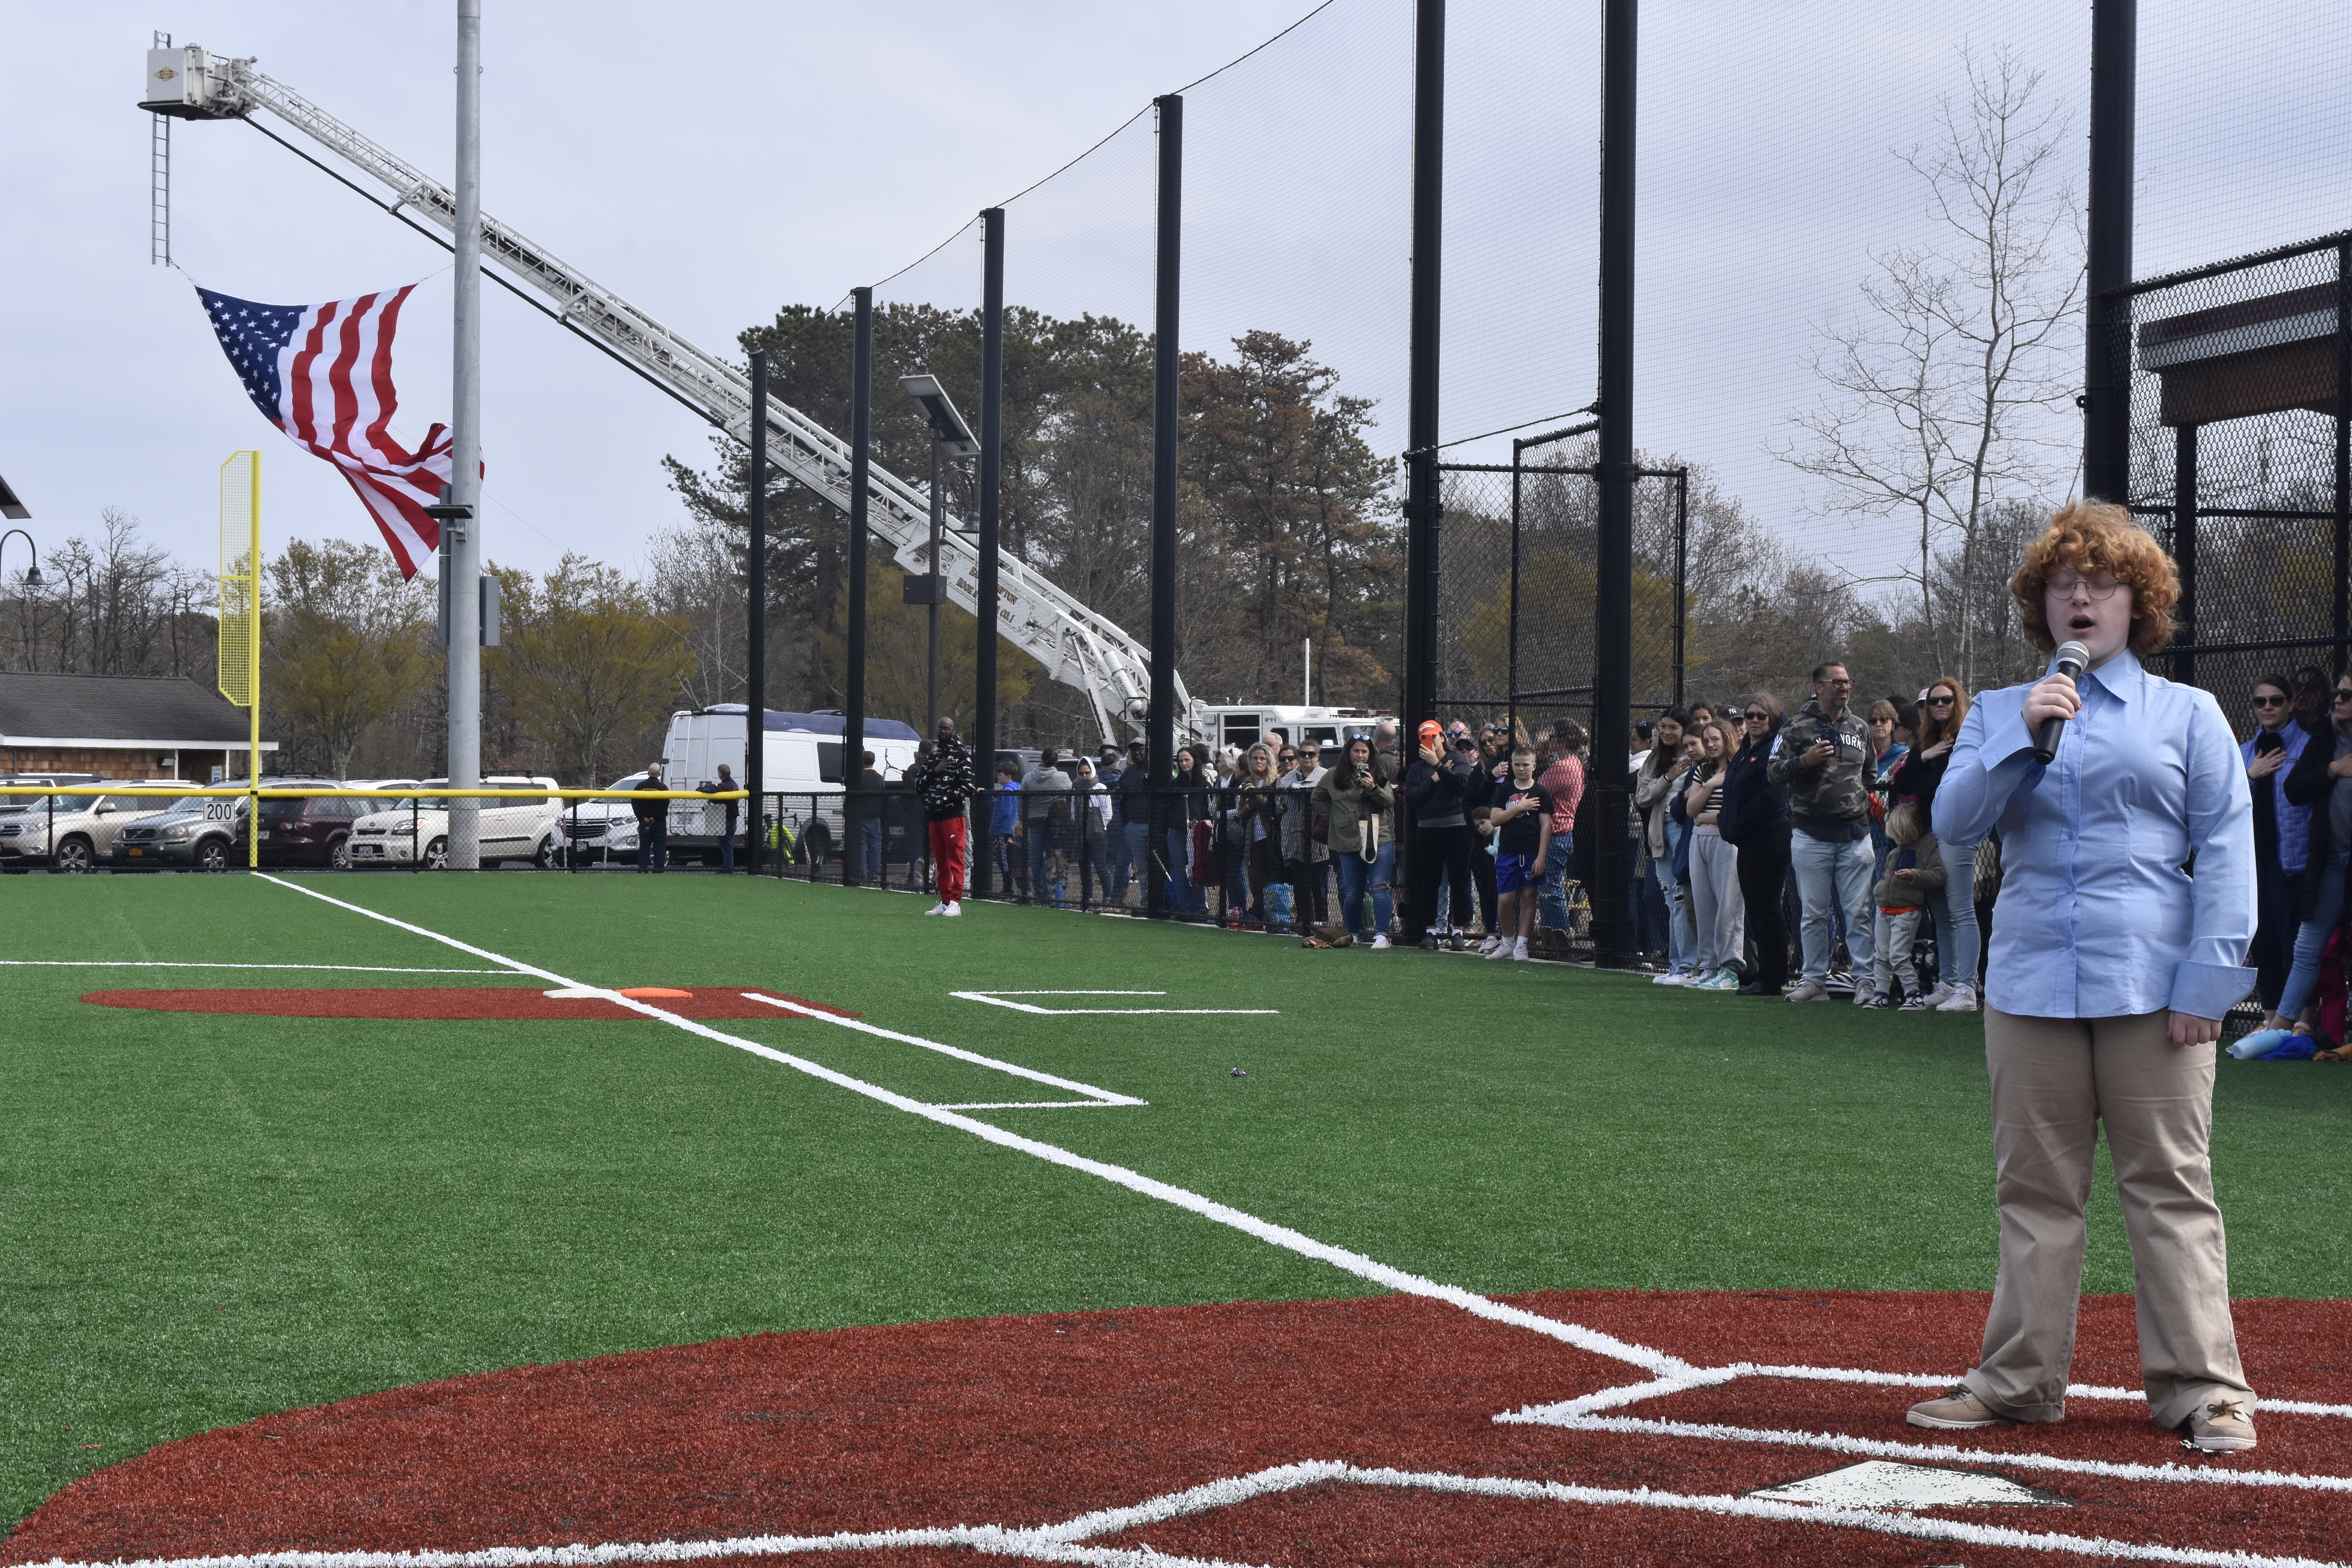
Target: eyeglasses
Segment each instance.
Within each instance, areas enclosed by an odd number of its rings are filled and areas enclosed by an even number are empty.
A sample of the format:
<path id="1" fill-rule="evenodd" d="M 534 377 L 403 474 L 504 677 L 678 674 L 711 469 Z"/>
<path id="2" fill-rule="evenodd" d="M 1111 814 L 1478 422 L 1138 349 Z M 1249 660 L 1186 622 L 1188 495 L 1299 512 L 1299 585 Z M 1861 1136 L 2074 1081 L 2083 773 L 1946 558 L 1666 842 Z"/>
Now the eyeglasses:
<path id="1" fill-rule="evenodd" d="M 2352 700 L 2352 689 L 2343 688 L 2337 688 L 2335 693 L 2335 700 L 2339 702 Z"/>
<path id="2" fill-rule="evenodd" d="M 1769 715 L 1761 711 L 1750 711 L 1745 715 L 1745 722 L 1769 722 Z"/>
<path id="3" fill-rule="evenodd" d="M 1873 717 L 1867 721 L 1868 724 L 1874 727 L 1880 726 L 1891 726 L 1895 722 L 1893 719 L 1885 717 Z"/>
<path id="4" fill-rule="evenodd" d="M 2256 695 L 2252 700 L 2252 705 L 2259 709 L 2283 708 L 2289 705 L 2290 700 L 2284 696 L 2270 697 Z M 2352 692 L 2340 691 L 2336 694 L 2339 698 L 2352 696 Z"/>
<path id="5" fill-rule="evenodd" d="M 1953 695 L 1946 693 L 1930 696 L 1924 700 L 1924 705 L 1934 707 L 1949 707 L 1955 704 L 1956 699 Z"/>
<path id="6" fill-rule="evenodd" d="M 2112 574 L 2082 576 L 2070 573 L 2062 573 L 2049 577 L 2044 584 L 2046 593 L 2063 598 L 2071 597 L 2079 586 L 2094 600 L 2105 600 L 2112 597 L 2121 584 L 2118 578 Z"/>

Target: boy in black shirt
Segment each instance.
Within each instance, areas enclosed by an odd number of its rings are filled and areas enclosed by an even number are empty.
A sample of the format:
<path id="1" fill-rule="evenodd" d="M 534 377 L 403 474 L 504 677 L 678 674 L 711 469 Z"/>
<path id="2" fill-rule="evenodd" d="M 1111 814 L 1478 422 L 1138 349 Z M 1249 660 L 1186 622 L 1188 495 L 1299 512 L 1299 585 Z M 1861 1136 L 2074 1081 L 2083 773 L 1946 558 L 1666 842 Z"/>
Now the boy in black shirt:
<path id="1" fill-rule="evenodd" d="M 1495 787 L 1488 821 L 1495 827 L 1496 882 L 1499 897 L 1499 929 L 1506 939 L 1488 956 L 1526 961 L 1551 831 L 1552 798 L 1535 780 L 1535 752 L 1524 744 L 1511 751 L 1509 781 Z"/>

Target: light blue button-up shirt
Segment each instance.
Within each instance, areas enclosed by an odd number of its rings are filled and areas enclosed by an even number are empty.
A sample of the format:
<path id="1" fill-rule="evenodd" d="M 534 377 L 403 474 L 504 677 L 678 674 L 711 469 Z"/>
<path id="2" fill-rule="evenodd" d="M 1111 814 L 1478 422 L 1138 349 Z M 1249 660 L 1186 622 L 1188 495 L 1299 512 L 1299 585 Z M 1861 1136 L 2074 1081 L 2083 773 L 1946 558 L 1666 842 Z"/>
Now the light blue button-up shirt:
<path id="1" fill-rule="evenodd" d="M 1948 845 L 1973 845 L 1999 826 L 2004 878 L 1992 926 L 1986 999 L 1997 1010 L 2027 1016 L 2094 1018 L 2171 1011 L 2216 1020 L 2253 988 L 2255 972 L 2243 966 L 2257 920 L 2251 795 L 2235 739 L 2211 694 L 2148 674 L 2127 650 L 2077 680 L 2084 706 L 2067 726 L 2054 763 L 2037 764 L 2022 714 L 2029 684 L 1979 694 L 1965 721 L 1931 812 L 1937 836 Z"/>

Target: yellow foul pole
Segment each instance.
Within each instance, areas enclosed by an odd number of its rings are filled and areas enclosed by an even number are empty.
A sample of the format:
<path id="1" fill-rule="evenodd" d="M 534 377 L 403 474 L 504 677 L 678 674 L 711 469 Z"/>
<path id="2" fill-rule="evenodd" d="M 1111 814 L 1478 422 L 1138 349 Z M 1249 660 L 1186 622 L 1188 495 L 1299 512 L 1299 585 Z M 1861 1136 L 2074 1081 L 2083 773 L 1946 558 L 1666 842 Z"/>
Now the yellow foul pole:
<path id="1" fill-rule="evenodd" d="M 247 832 L 249 867 L 257 868 L 260 742 L 259 705 L 261 562 L 258 450 L 234 452 L 220 469 L 221 562 L 219 574 L 219 686 L 225 699 L 248 710 L 248 759 Z"/>

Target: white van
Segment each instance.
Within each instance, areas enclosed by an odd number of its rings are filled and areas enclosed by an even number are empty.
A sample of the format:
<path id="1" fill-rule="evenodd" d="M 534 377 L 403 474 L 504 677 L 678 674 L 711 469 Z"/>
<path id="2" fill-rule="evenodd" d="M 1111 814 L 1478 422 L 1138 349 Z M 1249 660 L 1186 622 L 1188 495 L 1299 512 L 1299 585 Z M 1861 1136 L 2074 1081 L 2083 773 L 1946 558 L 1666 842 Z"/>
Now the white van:
<path id="1" fill-rule="evenodd" d="M 841 842 L 845 716 L 837 712 L 769 711 L 764 714 L 762 794 L 782 795 L 782 824 L 797 841 L 808 834 L 814 849 L 825 852 Z M 747 708 L 741 704 L 720 704 L 696 711 L 674 711 L 663 749 L 664 773 L 674 790 L 696 789 L 716 782 L 719 764 L 725 763 L 739 784 L 746 781 Z M 717 840 L 724 830 L 725 803 L 677 802 L 668 827 L 671 850 L 715 858 Z M 876 767 L 886 782 L 898 782 L 914 761 L 920 735 L 903 721 L 868 718 L 864 728 L 864 749 L 876 752 Z"/>

